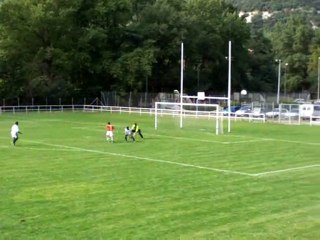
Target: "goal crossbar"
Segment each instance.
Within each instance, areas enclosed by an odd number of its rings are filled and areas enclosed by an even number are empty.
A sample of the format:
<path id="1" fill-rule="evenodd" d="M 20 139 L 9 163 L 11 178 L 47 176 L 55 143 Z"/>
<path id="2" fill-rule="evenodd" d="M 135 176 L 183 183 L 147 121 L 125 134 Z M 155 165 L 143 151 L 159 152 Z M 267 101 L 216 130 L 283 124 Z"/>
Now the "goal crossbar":
<path id="1" fill-rule="evenodd" d="M 183 106 L 196 106 L 211 107 L 217 107 L 217 110 L 219 106 L 220 108 L 219 104 L 213 104 L 197 103 L 182 103 Z M 181 103 L 179 102 L 155 102 L 155 107 L 158 107 L 156 106 L 160 104 L 167 105 L 179 105 L 180 107 Z"/>
<path id="2" fill-rule="evenodd" d="M 212 97 L 206 96 L 205 95 L 204 100 L 208 99 L 219 100 L 228 100 L 228 98 L 226 97 Z M 189 99 L 187 98 L 192 99 L 197 99 L 200 97 L 196 96 L 182 96 L 183 99 Z"/>

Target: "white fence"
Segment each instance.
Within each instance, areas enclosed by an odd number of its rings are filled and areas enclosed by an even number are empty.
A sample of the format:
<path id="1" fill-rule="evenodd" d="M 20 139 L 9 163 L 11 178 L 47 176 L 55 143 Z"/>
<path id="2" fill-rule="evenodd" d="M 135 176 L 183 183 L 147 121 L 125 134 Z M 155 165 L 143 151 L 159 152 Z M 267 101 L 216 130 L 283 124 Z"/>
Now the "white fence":
<path id="1" fill-rule="evenodd" d="M 27 105 L 25 106 L 0 106 L 0 113 L 10 113 L 14 114 L 16 113 L 47 112 L 62 112 L 66 111 L 70 112 L 77 112 L 81 111 L 88 112 L 99 112 L 122 113 L 127 113 L 144 114 L 155 115 L 155 108 L 128 107 L 113 106 L 91 105 Z M 203 111 L 187 110 L 183 109 L 183 116 L 185 117 L 206 118 L 211 119 L 216 117 L 216 113 L 211 111 Z M 169 109 L 166 108 L 162 109 L 158 109 L 158 116 L 171 116 L 175 117 L 180 115 L 180 110 L 174 109 Z"/>
<path id="2" fill-rule="evenodd" d="M 88 105 L 28 105 L 24 106 L 0 106 L 0 113 L 19 113 L 42 112 L 59 112 L 70 111 L 74 112 L 78 111 L 93 112 L 129 113 L 144 114 L 154 115 L 155 111 L 155 108 L 128 107 L 112 106 Z M 216 115 L 209 111 L 197 111 L 183 110 L 183 117 L 204 117 L 211 118 Z M 160 116 L 165 115 L 176 116 L 180 114 L 180 110 L 170 109 L 158 109 L 158 113 Z"/>
<path id="3" fill-rule="evenodd" d="M 46 112 L 62 112 L 66 111 L 70 112 L 77 112 L 81 111 L 86 112 L 94 112 L 127 113 L 144 114 L 155 115 L 155 108 L 129 107 L 112 106 L 90 105 L 26 105 L 20 106 L 0 106 L 0 114 L 7 113 L 15 114 L 17 113 Z M 265 118 L 265 114 L 260 114 L 257 116 L 251 113 L 244 116 L 232 116 L 231 119 L 236 120 L 243 120 L 252 122 L 255 121 L 265 122 L 270 121 L 281 123 L 290 124 L 301 124 L 320 125 L 320 117 L 313 115 L 307 118 L 306 117 L 302 118 L 300 115 L 297 117 L 292 117 L 290 116 L 286 118 L 282 116 L 274 118 Z M 207 111 L 197 111 L 183 110 L 183 117 L 208 118 L 208 119 L 217 117 L 213 112 Z M 165 115 L 175 117 L 179 116 L 181 110 L 173 109 L 158 109 L 159 116 Z"/>
<path id="4" fill-rule="evenodd" d="M 103 112 L 136 113 L 154 114 L 154 109 L 150 108 L 138 108 L 128 107 L 110 106 L 88 105 L 26 105 L 24 106 L 0 106 L 0 114 L 3 113 L 19 113 L 42 112 L 58 112 L 71 111 L 73 112 L 80 111 Z"/>
<path id="5" fill-rule="evenodd" d="M 83 109 L 84 105 L 21 105 L 19 106 L 0 106 L 0 114 L 3 113 L 7 112 L 10 113 L 18 113 L 39 112 L 53 112 L 62 111 L 60 112 L 67 111 L 77 111 Z"/>

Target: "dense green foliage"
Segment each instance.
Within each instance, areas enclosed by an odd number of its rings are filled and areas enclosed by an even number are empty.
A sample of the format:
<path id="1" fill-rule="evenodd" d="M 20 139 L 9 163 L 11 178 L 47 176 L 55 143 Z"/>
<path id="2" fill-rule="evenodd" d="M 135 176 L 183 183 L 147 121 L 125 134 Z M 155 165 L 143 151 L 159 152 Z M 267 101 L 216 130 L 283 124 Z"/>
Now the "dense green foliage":
<path id="1" fill-rule="evenodd" d="M 0 197 L 0 239 L 170 239 L 319 239 L 319 137 L 320 127 L 252 123 L 237 121 L 232 123 L 232 133 L 218 136 L 214 134 L 214 120 L 185 119 L 186 128 L 179 129 L 179 118 L 161 117 L 158 130 L 154 130 L 152 116 L 146 115 L 107 113 L 58 113 L 1 114 L 0 131 Z M 136 143 L 124 142 L 122 129 L 136 120 L 142 129 L 145 137 L 142 142 L 138 137 Z M 18 118 L 22 134 L 16 147 L 10 146 L 9 130 L 11 125 Z M 104 140 L 104 126 L 106 121 L 111 121 L 116 127 L 116 141 L 113 145 Z M 270 172 L 263 175 L 249 175 L 263 172 Z M 309 166 L 304 169 L 293 169 Z"/>
<path id="2" fill-rule="evenodd" d="M 89 1 L 81 0 L 61 1 L 11 0 L 5 2 L 1 7 L 0 25 L 1 29 L 0 43 L 1 91 L 8 95 L 23 94 L 29 96 L 34 96 L 52 94 L 64 95 L 73 93 L 77 90 L 86 92 L 103 90 L 138 91 L 144 90 L 145 77 L 149 77 L 151 91 L 170 90 L 179 86 L 179 79 L 180 43 L 184 40 L 186 48 L 186 75 L 190 77 L 189 90 L 195 90 L 195 67 L 201 63 L 201 72 L 205 75 L 203 84 L 210 87 L 217 86 L 221 89 L 227 88 L 225 82 L 227 71 L 225 57 L 228 53 L 228 40 L 235 41 L 234 56 L 245 57 L 245 45 L 250 36 L 248 27 L 242 19 L 238 18 L 237 11 L 232 6 L 215 1 L 171 1 L 163 0 L 153 1 L 115 0 L 106 2 L 102 0 Z M 235 73 L 244 71 L 244 65 L 235 66 Z"/>
<path id="3" fill-rule="evenodd" d="M 318 12 L 320 8 L 319 1 L 287 1 L 289 0 L 279 1 L 240 0 L 233 1 L 228 1 L 233 4 L 243 11 L 255 11 L 256 14 L 252 17 L 251 28 L 251 39 L 255 40 L 257 36 L 260 36 L 260 40 L 266 43 L 264 50 L 266 53 L 259 56 L 265 58 L 270 56 L 274 59 L 281 59 L 282 64 L 281 68 L 283 80 L 281 86 L 282 91 L 287 92 L 291 92 L 308 91 L 312 93 L 317 92 L 318 83 L 317 78 L 319 65 L 320 47 L 319 29 L 320 23 L 320 15 Z M 259 82 L 259 86 L 263 86 L 271 80 L 267 76 Z M 267 12 L 272 15 L 267 18 L 263 16 L 263 11 Z M 257 62 L 256 66 L 262 66 L 264 62 Z M 254 77 L 263 77 L 264 75 L 255 74 Z M 264 72 L 259 69 L 260 74 Z"/>
<path id="4" fill-rule="evenodd" d="M 286 69 L 287 91 L 309 90 L 315 92 L 317 85 L 317 65 L 320 54 L 320 31 L 311 28 L 311 18 L 300 11 L 291 13 L 279 12 L 267 21 L 263 20 L 261 15 L 255 16 L 252 24 L 247 24 L 244 18 L 239 16 L 239 10 L 230 4 L 219 0 L 97 0 L 4 0 L 0 6 L 0 98 L 15 98 L 81 96 L 98 95 L 100 91 L 135 92 L 148 92 L 171 91 L 180 87 L 180 43 L 185 42 L 185 91 L 189 93 L 200 91 L 226 94 L 228 66 L 226 58 L 228 54 L 228 41 L 232 40 L 232 91 L 238 91 L 245 88 L 251 91 L 275 91 L 277 83 L 275 58 L 280 58 L 289 65 Z M 315 24 L 317 18 L 312 18 Z"/>

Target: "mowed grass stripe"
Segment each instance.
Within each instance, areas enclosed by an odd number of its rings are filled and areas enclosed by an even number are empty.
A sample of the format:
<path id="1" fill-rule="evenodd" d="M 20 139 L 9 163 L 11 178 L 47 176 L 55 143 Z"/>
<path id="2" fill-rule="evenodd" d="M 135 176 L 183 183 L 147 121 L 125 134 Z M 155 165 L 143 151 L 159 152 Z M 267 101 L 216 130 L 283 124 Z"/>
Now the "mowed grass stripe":
<path id="1" fill-rule="evenodd" d="M 250 160 L 250 164 L 253 165 L 257 162 L 261 162 L 259 161 L 261 154 L 272 154 L 273 156 L 277 155 L 278 158 L 285 158 L 285 154 L 282 156 L 283 153 L 289 152 L 292 150 L 278 148 L 273 150 L 271 153 L 270 150 L 265 151 L 261 150 L 261 145 L 257 151 L 253 150 L 249 147 L 245 150 L 245 154 L 249 156 L 250 155 L 251 156 Z M 190 152 L 189 151 L 188 155 L 190 159 L 193 159 L 200 160 L 203 158 L 208 159 L 208 155 L 210 155 L 214 162 L 215 163 L 220 160 L 213 154 L 215 153 L 210 153 L 206 156 L 205 151 L 197 149 L 192 148 L 195 150 Z M 191 141 L 194 143 L 199 143 L 197 142 L 206 143 L 219 143 L 219 141 L 202 140 L 198 139 L 182 137 L 170 137 L 176 140 L 182 140 Z M 250 145 L 251 142 L 259 141 L 260 140 L 249 140 L 247 141 L 243 140 L 242 142 Z M 238 155 L 238 154 L 233 155 L 233 153 L 229 151 L 228 150 L 228 154 L 235 159 L 237 159 Z M 169 138 L 167 137 L 169 136 L 165 135 L 154 134 L 153 137 L 154 136 L 165 138 Z M 303 159 L 300 158 L 302 163 L 309 160 L 308 158 L 301 156 Z M 262 139 L 261 141 L 279 141 L 277 140 L 271 139 L 265 140 L 267 139 Z M 225 162 L 225 155 L 224 153 L 221 160 L 224 164 Z M 96 129 L 95 129 L 85 128 L 87 130 L 100 131 Z M 172 155 L 170 156 L 166 156 L 165 154 L 161 154 L 161 156 L 169 157 L 173 157 Z M 193 156 L 192 153 L 194 152 L 198 152 L 197 155 Z M 272 162 L 268 164 L 271 165 L 276 164 L 278 163 L 272 163 Z M 289 160 L 291 164 L 292 163 L 292 159 L 290 158 Z M 273 144 L 278 146 L 279 145 L 275 143 L 271 143 Z M 235 167 L 239 166 L 236 163 Z M 256 166 L 252 169 L 255 170 Z M 239 144 L 239 141 L 235 142 Z M 233 143 L 231 142 L 227 142 L 231 144 Z M 212 163 L 211 159 L 209 163 Z M 288 141 L 290 142 L 292 143 L 292 141 Z M 311 156 L 311 160 L 313 160 L 312 158 Z M 282 161 L 285 159 L 281 159 Z M 228 166 L 230 166 L 229 163 Z M 224 143 L 226 142 L 221 142 Z M 308 144 L 310 143 L 305 143 Z M 269 148 L 264 148 L 267 149 Z"/>
<path id="2" fill-rule="evenodd" d="M 199 152 L 203 153 L 206 151 L 199 150 L 201 151 L 196 151 L 188 152 L 188 156 L 191 156 L 191 159 L 196 160 L 200 159 L 202 157 L 197 154 L 196 156 L 192 156 L 192 152 Z M 231 162 L 238 158 L 238 154 L 233 155 L 233 152 L 228 151 L 230 150 L 225 150 L 228 152 L 228 156 L 231 157 L 232 159 L 229 158 L 229 162 Z M 255 153 L 259 155 L 260 150 L 256 152 L 252 153 L 248 152 L 249 150 L 246 149 L 246 154 L 254 158 L 248 160 L 253 160 L 258 159 L 259 156 L 255 157 L 254 155 Z M 238 166 L 244 166 L 241 164 L 242 163 L 237 161 L 233 166 L 237 167 Z M 189 158 L 182 156 L 182 161 L 184 161 Z M 173 155 L 170 153 L 169 156 L 166 157 L 171 158 L 175 155 Z M 195 142 L 197 141 L 197 139 L 193 139 L 191 138 L 189 139 Z M 221 159 L 223 165 L 225 163 L 225 159 Z M 215 158 L 215 160 L 214 164 L 218 163 L 217 162 L 217 158 Z M 209 161 L 209 166 L 211 166 L 212 162 L 213 161 Z M 187 138 L 181 138 L 182 140 L 185 139 L 186 141 L 186 139 L 190 140 Z M 251 164 L 255 162 L 253 162 L 249 162 L 249 164 Z M 228 163 L 228 167 L 230 167 L 230 164 Z M 233 151 L 236 153 L 238 150 Z M 95 130 L 100 131 L 100 130 L 95 129 Z M 69 121 L 70 123 L 73 121 Z M 209 156 L 211 155 L 213 154 L 209 154 Z M 246 170 L 245 168 L 243 171 Z M 161 154 L 162 156 L 164 155 L 162 154 Z M 180 151 L 175 151 L 178 152 Z M 179 159 L 174 159 L 177 160 Z M 248 149 L 250 149 L 249 147 Z M 213 156 L 214 158 L 214 155 Z"/>
<path id="3" fill-rule="evenodd" d="M 183 143 L 184 140 L 192 142 L 192 145 L 189 147 L 192 147 L 192 152 L 188 152 L 188 155 L 186 156 L 183 155 L 183 150 L 175 150 L 175 153 L 170 152 L 166 151 L 162 152 L 160 150 L 159 156 L 155 156 L 158 157 L 162 157 L 162 159 L 169 159 L 177 161 L 183 163 L 186 161 L 193 163 L 196 162 L 202 162 L 201 160 L 202 158 L 208 160 L 209 158 L 209 162 L 204 162 L 205 166 L 212 166 L 212 164 L 216 164 L 219 159 L 215 156 L 215 152 L 208 152 L 207 149 L 209 147 L 205 146 L 203 148 L 203 143 L 199 143 L 198 139 L 188 138 L 175 138 L 176 141 L 183 140 L 175 147 L 178 148 L 185 149 L 184 142 Z M 220 159 L 225 165 L 225 154 L 222 154 L 222 158 Z M 237 167 L 240 161 L 236 161 L 236 163 L 231 166 L 233 167 Z M 154 136 L 159 136 L 165 138 L 169 138 L 165 135 L 156 135 Z M 210 141 L 205 141 L 205 143 L 211 144 L 214 142 Z M 203 151 L 198 149 L 199 145 L 200 144 L 200 148 L 202 145 L 203 149 Z M 237 160 L 238 154 L 236 151 L 235 156 L 235 160 Z M 228 155 L 232 155 L 233 153 L 228 150 Z M 213 147 L 218 149 L 222 147 L 218 146 L 215 146 L 217 147 Z M 86 130 L 92 130 L 87 128 L 86 128 Z M 230 164 L 228 164 L 228 167 L 230 167 Z M 185 144 L 188 145 L 188 143 Z M 213 150 L 216 151 L 215 149 Z M 227 151 L 222 151 L 225 152 Z"/>
<path id="4" fill-rule="evenodd" d="M 234 174 L 238 174 L 247 176 L 251 175 L 244 172 L 235 171 L 226 169 L 221 169 L 209 167 L 180 162 L 171 161 L 167 160 L 151 158 L 147 157 L 138 156 L 121 154 L 122 153 L 109 152 L 96 150 L 92 149 L 75 147 L 75 146 L 60 145 L 42 142 L 38 142 L 34 141 L 33 143 L 43 144 L 44 145 L 58 147 L 86 152 L 99 154 L 108 155 L 134 160 L 142 160 L 154 162 L 171 164 L 186 167 L 196 168 L 201 169 L 214 171 L 218 172 Z"/>
<path id="5" fill-rule="evenodd" d="M 311 145 L 303 145 L 272 141 L 225 144 L 219 143 L 265 137 L 284 139 L 290 139 L 292 133 L 299 135 L 299 141 L 315 141 L 319 133 L 317 129 L 290 128 L 267 124 L 233 123 L 233 133 L 218 137 L 207 131 L 197 131 L 201 124 L 194 129 L 190 121 L 187 129 L 180 129 L 170 121 L 163 129 L 153 130 L 153 117 L 124 114 L 68 113 L 47 115 L 42 113 L 27 115 L 28 123 L 20 122 L 23 134 L 16 148 L 1 148 L 0 164 L 17 171 L 5 175 L 0 167 L 0 229 L 0 239 L 90 239 L 94 238 L 109 239 L 280 239 L 318 239 L 319 181 L 319 169 L 313 168 L 258 177 L 224 174 L 187 167 L 176 167 L 170 164 L 161 164 L 148 161 L 135 161 L 119 156 L 67 149 L 61 153 L 50 150 L 51 146 L 28 142 L 33 141 L 131 155 L 171 160 L 207 166 L 221 166 L 225 168 L 236 165 L 247 169 L 279 169 L 301 163 L 301 156 L 317 156 L 318 150 Z M 124 143 L 122 127 L 129 125 L 136 120 L 143 130 L 146 138 L 135 143 Z M 115 144 L 107 144 L 104 139 L 104 123 L 109 120 L 117 124 L 119 128 L 116 136 L 118 140 Z M 8 129 L 12 119 L 7 119 L 4 113 L 0 126 L 0 134 L 4 133 L 8 138 L 0 139 L 0 145 L 9 145 Z M 155 134 L 194 139 L 194 141 L 154 136 L 150 134 Z M 62 119 L 60 121 L 41 121 L 42 117 Z M 81 130 L 72 127 L 83 126 L 94 129 L 94 131 Z M 195 141 L 198 139 L 217 141 L 216 143 Z M 76 122 L 90 122 L 87 127 Z M 281 155 L 282 151 L 286 151 L 283 159 L 275 156 Z M 240 133 L 244 138 L 231 136 Z M 35 148 L 49 148 L 47 152 Z M 245 149 L 251 149 L 246 154 L 242 154 Z M 289 163 L 289 156 L 294 164 Z"/>

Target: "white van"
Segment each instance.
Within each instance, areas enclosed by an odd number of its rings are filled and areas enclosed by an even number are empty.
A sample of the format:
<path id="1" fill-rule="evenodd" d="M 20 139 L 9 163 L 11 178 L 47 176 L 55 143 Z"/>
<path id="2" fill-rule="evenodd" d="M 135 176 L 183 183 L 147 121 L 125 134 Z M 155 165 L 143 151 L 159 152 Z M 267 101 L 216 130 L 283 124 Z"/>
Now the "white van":
<path id="1" fill-rule="evenodd" d="M 312 104 L 301 104 L 299 107 L 300 117 L 303 119 L 311 119 L 309 118 L 313 115 L 314 109 L 314 105 Z"/>
<path id="2" fill-rule="evenodd" d="M 319 121 L 320 119 L 320 104 L 318 103 L 317 102 L 314 106 L 313 111 L 312 118 L 313 116 L 312 120 L 315 121 Z"/>

